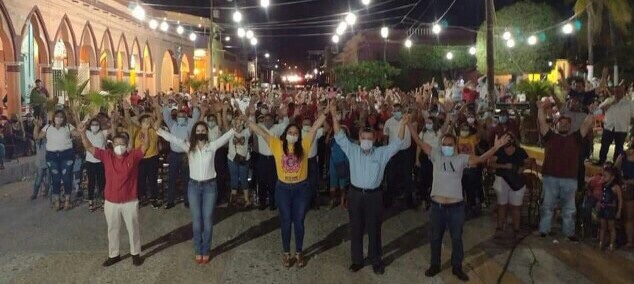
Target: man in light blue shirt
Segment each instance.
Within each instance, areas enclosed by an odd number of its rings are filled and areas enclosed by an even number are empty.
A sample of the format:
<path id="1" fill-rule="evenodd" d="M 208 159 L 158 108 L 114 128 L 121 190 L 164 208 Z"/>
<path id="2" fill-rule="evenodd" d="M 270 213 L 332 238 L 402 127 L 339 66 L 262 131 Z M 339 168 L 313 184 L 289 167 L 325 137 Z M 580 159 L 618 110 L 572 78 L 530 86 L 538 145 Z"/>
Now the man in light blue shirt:
<path id="1" fill-rule="evenodd" d="M 185 196 L 184 198 L 186 208 L 189 205 L 186 196 L 187 183 L 189 179 L 189 171 L 188 167 L 187 156 L 184 149 L 174 143 L 170 143 L 170 152 L 168 157 L 169 169 L 168 167 L 169 174 L 167 198 L 164 208 L 167 209 L 174 207 L 176 194 L 176 179 L 179 174 L 184 184 L 184 188 L 183 192 Z M 169 132 L 176 137 L 185 141 L 189 140 L 190 135 L 193 125 L 199 120 L 200 114 L 198 107 L 198 101 L 196 96 L 192 96 L 191 105 L 192 103 L 193 114 L 191 118 L 188 117 L 186 112 L 181 108 L 178 111 L 176 120 L 172 119 L 171 114 L 171 109 L 168 105 L 163 108 L 163 119 L 169 129 Z"/>
<path id="2" fill-rule="evenodd" d="M 370 128 L 365 128 L 361 130 L 359 135 L 360 145 L 351 143 L 341 129 L 337 119 L 332 119 L 335 133 L 335 140 L 349 160 L 352 189 L 348 191 L 348 207 L 350 222 L 350 231 L 352 266 L 348 267 L 350 271 L 355 272 L 363 268 L 363 240 L 364 228 L 368 233 L 369 240 L 368 249 L 368 258 L 372 264 L 374 274 L 384 274 L 384 266 L 382 259 L 381 227 L 383 206 L 383 193 L 380 188 L 385 168 L 390 158 L 398 152 L 402 145 L 406 127 L 409 120 L 409 115 L 404 115 L 399 123 L 398 136 L 388 145 L 380 147 L 374 147 L 375 137 L 374 130 Z M 333 118 L 337 115 L 336 104 L 332 103 L 330 111 Z"/>

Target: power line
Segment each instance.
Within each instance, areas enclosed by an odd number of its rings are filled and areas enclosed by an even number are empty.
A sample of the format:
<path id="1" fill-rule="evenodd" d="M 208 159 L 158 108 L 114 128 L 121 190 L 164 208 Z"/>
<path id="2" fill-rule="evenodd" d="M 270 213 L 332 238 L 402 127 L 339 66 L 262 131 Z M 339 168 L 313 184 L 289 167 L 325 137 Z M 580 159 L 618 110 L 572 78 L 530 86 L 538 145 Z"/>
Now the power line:
<path id="1" fill-rule="evenodd" d="M 164 4 L 143 3 L 143 6 L 157 7 L 170 8 L 180 8 L 184 10 L 204 9 L 208 9 L 212 8 L 211 6 L 178 5 Z M 291 5 L 320 1 L 318 0 L 299 0 L 295 1 L 277 3 L 273 3 L 269 5 L 270 7 Z M 214 9 L 221 10 L 235 10 L 239 7 L 219 6 L 213 6 L 213 10 Z M 253 9 L 259 9 L 263 8 L 259 5 L 254 5 L 250 6 L 244 6 L 239 8 L 240 10 Z"/>

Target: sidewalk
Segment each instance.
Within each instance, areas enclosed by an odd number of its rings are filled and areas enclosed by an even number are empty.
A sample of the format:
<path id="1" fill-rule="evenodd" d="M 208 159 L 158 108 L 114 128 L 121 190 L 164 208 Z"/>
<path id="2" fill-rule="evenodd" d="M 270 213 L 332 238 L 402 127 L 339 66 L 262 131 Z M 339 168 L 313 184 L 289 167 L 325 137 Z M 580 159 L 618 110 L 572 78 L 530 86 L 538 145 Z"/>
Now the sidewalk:
<path id="1" fill-rule="evenodd" d="M 35 174 L 35 156 L 31 156 L 27 157 L 22 157 L 8 161 L 4 162 L 5 169 L 0 171 L 0 186 L 9 184 L 24 180 L 31 177 Z"/>

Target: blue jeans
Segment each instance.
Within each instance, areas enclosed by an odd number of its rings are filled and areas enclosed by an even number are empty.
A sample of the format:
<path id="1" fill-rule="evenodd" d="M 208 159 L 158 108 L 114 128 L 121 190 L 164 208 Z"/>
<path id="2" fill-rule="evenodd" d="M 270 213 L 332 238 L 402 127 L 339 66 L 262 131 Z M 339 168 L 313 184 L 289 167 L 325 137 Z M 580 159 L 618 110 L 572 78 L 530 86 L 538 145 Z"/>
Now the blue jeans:
<path id="1" fill-rule="evenodd" d="M 554 208 L 557 202 L 560 202 L 561 211 L 563 220 L 562 229 L 563 233 L 568 237 L 575 235 L 575 215 L 576 211 L 575 196 L 577 188 L 577 182 L 575 178 L 558 178 L 550 176 L 543 176 L 543 188 L 544 196 L 543 203 L 541 207 L 541 217 L 539 227 L 539 231 L 542 233 L 549 233 L 551 229 L 551 224 Z"/>
<path id="2" fill-rule="evenodd" d="M 213 211 L 216 203 L 217 193 L 217 188 L 216 179 L 212 180 L 200 182 L 198 181 L 190 180 L 188 184 L 188 198 L 190 207 L 190 211 L 192 215 L 193 239 L 194 248 L 196 255 L 209 255 L 212 237 L 213 228 L 212 219 Z"/>
<path id="3" fill-rule="evenodd" d="M 278 181 L 276 185 L 275 195 L 275 199 L 280 218 L 283 250 L 286 253 L 290 252 L 291 223 L 294 229 L 296 252 L 302 252 L 303 248 L 304 226 L 304 221 L 307 209 L 310 203 L 313 194 L 310 190 L 308 181 L 304 181 L 296 184 L 289 184 Z"/>
<path id="4" fill-rule="evenodd" d="M 44 183 L 44 191 L 45 195 L 48 195 L 50 191 L 51 182 L 50 181 L 50 176 L 48 173 L 48 169 L 46 168 L 37 168 L 36 171 L 33 188 L 33 196 L 37 196 L 41 187 L 42 183 Z"/>
<path id="5" fill-rule="evenodd" d="M 431 258 L 430 262 L 431 266 L 440 266 L 441 262 L 442 239 L 447 227 L 450 233 L 452 246 L 451 261 L 452 267 L 457 268 L 461 268 L 464 255 L 463 241 L 462 240 L 463 226 L 465 219 L 465 205 L 463 201 L 445 206 L 432 201 L 430 215 L 430 222 L 431 224 L 429 232 L 430 236 Z"/>
<path id="6" fill-rule="evenodd" d="M 230 185 L 232 190 L 241 189 L 248 189 L 248 164 L 242 164 L 229 160 L 228 161 L 228 165 L 230 177 Z"/>
<path id="7" fill-rule="evenodd" d="M 169 163 L 168 172 L 168 179 L 167 202 L 170 203 L 174 203 L 176 198 L 177 187 L 176 189 L 178 175 L 179 175 L 185 187 L 188 188 L 187 183 L 189 179 L 189 172 L 187 158 L 187 153 L 178 153 L 171 151 L 168 156 L 168 165 Z"/>
<path id="8" fill-rule="evenodd" d="M 64 185 L 64 194 L 68 197 L 70 197 L 73 183 L 73 168 L 75 160 L 75 156 L 72 148 L 67 150 L 58 152 L 54 152 L 46 151 L 46 160 L 51 176 L 53 195 L 54 199 L 58 199 L 59 197 L 62 181 Z"/>

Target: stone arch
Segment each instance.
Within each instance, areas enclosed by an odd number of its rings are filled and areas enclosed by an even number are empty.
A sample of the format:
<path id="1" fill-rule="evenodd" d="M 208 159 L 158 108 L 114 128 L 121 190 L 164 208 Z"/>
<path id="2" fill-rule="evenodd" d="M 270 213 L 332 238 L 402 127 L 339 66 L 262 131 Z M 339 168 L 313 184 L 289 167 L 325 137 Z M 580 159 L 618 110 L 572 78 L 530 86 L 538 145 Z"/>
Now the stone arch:
<path id="1" fill-rule="evenodd" d="M 141 55 L 142 55 L 139 44 L 138 39 L 135 37 L 132 43 L 129 56 L 129 69 L 130 73 L 129 78 L 129 83 L 134 86 L 138 90 L 143 90 L 143 79 L 138 77 L 138 76 L 142 69 L 142 60 Z"/>
<path id="2" fill-rule="evenodd" d="M 79 62 L 88 62 L 91 67 L 95 67 L 97 64 L 97 57 L 98 47 L 95 35 L 92 27 L 89 21 L 87 21 L 83 29 L 78 48 L 79 54 L 78 53 Z"/>
<path id="3" fill-rule="evenodd" d="M 38 6 L 34 6 L 27 17 L 23 26 L 20 34 L 20 38 L 19 42 L 24 39 L 25 34 L 28 30 L 30 25 L 33 29 L 34 39 L 37 46 L 38 63 L 43 64 L 49 64 L 50 52 L 51 50 L 49 46 L 50 38 L 45 23 Z M 20 53 L 21 49 L 20 45 L 16 43 L 16 54 Z"/>
<path id="4" fill-rule="evenodd" d="M 0 82 L 4 82 L 0 86 L 0 97 L 4 97 L 6 95 L 12 95 L 14 99 L 18 97 L 19 80 L 15 70 L 16 66 L 14 65 L 8 67 L 7 63 L 16 62 L 16 46 L 14 40 L 16 37 L 13 25 L 5 6 L 3 2 L 0 2 Z M 12 72 L 9 76 L 5 71 Z M 15 109 L 11 109 L 11 111 L 15 111 Z"/>
<path id="5" fill-rule="evenodd" d="M 24 99 L 26 103 L 30 103 L 30 97 L 26 96 L 34 86 L 37 79 L 41 79 L 49 91 L 56 95 L 53 87 L 52 70 L 50 65 L 52 57 L 52 48 L 50 44 L 50 39 L 44 19 L 38 7 L 34 6 L 27 16 L 19 36 L 15 38 L 15 48 L 16 52 L 14 56 L 15 61 L 20 62 L 19 68 L 18 81 L 14 87 L 16 95 L 13 104 L 9 98 L 9 104 L 10 112 L 14 113 L 20 110 L 19 103 Z M 18 94 L 22 94 L 24 96 L 20 100 Z"/>
<path id="6" fill-rule="evenodd" d="M 114 72 L 109 74 L 109 72 L 113 72 L 115 65 L 114 58 L 115 60 L 115 51 L 111 33 L 108 27 L 103 34 L 99 49 L 100 51 L 99 57 L 99 61 L 100 77 L 103 78 L 110 77 L 110 76 L 114 77 L 115 76 Z"/>
<path id="7" fill-rule="evenodd" d="M 161 65 L 160 72 L 161 76 L 160 79 L 161 85 L 160 90 L 166 92 L 171 88 L 177 91 L 179 83 L 178 68 L 177 62 L 174 56 L 174 52 L 168 48 L 163 54 L 161 61 Z"/>
<path id="8" fill-rule="evenodd" d="M 188 82 L 192 73 L 190 66 L 192 65 L 189 63 L 194 61 L 190 61 L 186 53 L 183 53 L 181 57 L 179 68 L 180 78 L 180 82 L 184 83 Z"/>
<path id="9" fill-rule="evenodd" d="M 143 81 L 144 91 L 148 91 L 150 95 L 151 94 L 155 94 L 156 91 L 155 86 L 154 75 L 153 60 L 150 47 L 147 40 L 143 49 L 142 56 L 142 68 L 144 76 Z"/>
<path id="10" fill-rule="evenodd" d="M 54 67 L 59 67 L 60 62 L 63 68 L 70 67 L 77 67 L 76 46 L 77 46 L 76 41 L 75 34 L 67 14 L 65 14 L 61 20 L 53 41 Z M 61 50 L 62 45 L 65 50 L 65 55 L 58 54 L 55 58 L 55 49 Z"/>
<path id="11" fill-rule="evenodd" d="M 124 75 L 129 72 L 129 51 L 127 41 L 123 32 L 120 37 L 116 48 L 115 57 L 115 68 L 117 69 L 116 74 L 116 80 L 127 80 Z"/>

